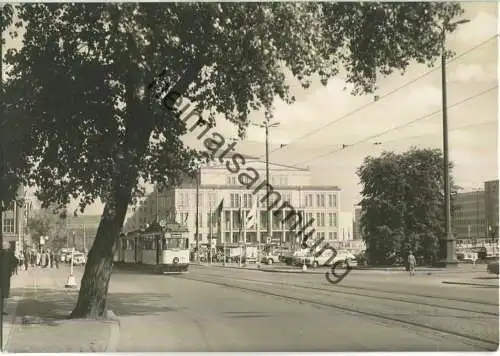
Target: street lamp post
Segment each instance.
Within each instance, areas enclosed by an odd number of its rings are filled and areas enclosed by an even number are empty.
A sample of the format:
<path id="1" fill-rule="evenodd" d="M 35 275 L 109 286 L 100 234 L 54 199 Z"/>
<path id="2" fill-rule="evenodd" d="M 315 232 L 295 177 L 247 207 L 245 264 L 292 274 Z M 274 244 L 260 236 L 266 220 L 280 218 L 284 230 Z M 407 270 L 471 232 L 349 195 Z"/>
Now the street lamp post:
<path id="1" fill-rule="evenodd" d="M 265 119 L 262 124 L 252 124 L 258 127 L 265 128 L 265 132 L 266 140 L 265 144 L 266 154 L 266 181 L 267 183 L 266 188 L 266 192 L 267 200 L 266 198 L 267 220 L 267 238 L 270 239 L 271 237 L 271 217 L 270 204 L 269 197 L 270 199 L 269 168 L 269 128 L 279 126 L 280 122 L 272 122 L 271 123 L 269 119 Z M 258 253 L 257 257 L 258 261 L 257 264 L 260 265 L 260 237 L 258 243 Z"/>
<path id="2" fill-rule="evenodd" d="M 201 168 L 202 167 L 198 166 L 196 172 L 196 211 L 195 222 L 196 226 L 195 231 L 196 236 L 195 236 L 197 256 L 197 263 L 201 262 L 200 261 L 199 240 L 199 194 L 200 176 Z"/>
<path id="3" fill-rule="evenodd" d="M 442 30 L 441 66 L 442 101 L 442 115 L 443 137 L 443 154 L 444 158 L 443 165 L 444 180 L 445 218 L 445 234 L 444 241 L 440 244 L 442 260 L 438 261 L 440 266 L 447 267 L 457 266 L 455 239 L 452 232 L 451 221 L 451 192 L 449 170 L 448 126 L 447 101 L 446 68 L 446 32 L 461 24 L 469 22 L 466 18 L 452 23 L 447 22 L 443 25 Z"/>

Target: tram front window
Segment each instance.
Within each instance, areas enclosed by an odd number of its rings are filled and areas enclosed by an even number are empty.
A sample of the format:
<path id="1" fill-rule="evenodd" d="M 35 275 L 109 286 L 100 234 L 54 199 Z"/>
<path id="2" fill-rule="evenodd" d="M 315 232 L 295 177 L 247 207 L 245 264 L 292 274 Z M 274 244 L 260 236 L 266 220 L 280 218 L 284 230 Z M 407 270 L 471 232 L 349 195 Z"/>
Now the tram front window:
<path id="1" fill-rule="evenodd" d="M 166 239 L 166 243 L 165 245 L 164 243 L 165 249 L 183 249 L 184 247 L 184 239 L 180 238 L 168 238 L 170 239 Z"/>

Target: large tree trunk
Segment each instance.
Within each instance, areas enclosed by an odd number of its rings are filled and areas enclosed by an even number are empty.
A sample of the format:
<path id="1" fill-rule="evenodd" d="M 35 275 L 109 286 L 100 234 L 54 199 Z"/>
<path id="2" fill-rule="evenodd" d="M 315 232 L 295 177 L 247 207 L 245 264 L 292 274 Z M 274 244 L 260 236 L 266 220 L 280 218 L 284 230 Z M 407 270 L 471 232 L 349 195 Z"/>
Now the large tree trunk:
<path id="1" fill-rule="evenodd" d="M 82 279 L 77 303 L 71 314 L 72 318 L 94 317 L 95 318 L 103 316 L 106 310 L 106 303 L 109 283 L 113 265 L 113 248 L 116 240 L 119 237 L 126 213 L 132 188 L 130 188 L 128 197 L 126 196 L 114 195 L 115 199 L 109 199 L 106 203 L 96 236 L 95 240 L 90 250 Z"/>
<path id="2" fill-rule="evenodd" d="M 147 121 L 149 109 L 141 112 L 136 93 L 137 86 L 131 76 L 128 81 L 128 88 L 126 92 L 126 101 L 129 114 L 126 123 L 126 132 L 122 151 L 122 158 L 117 161 L 117 173 L 114 179 L 113 190 L 107 200 L 95 239 L 89 253 L 88 259 L 82 279 L 77 304 L 71 314 L 71 318 L 96 317 L 102 317 L 106 310 L 107 293 L 113 265 L 113 247 L 121 231 L 138 173 L 139 163 L 145 153 L 154 124 L 152 120 Z M 195 60 L 181 80 L 178 81 L 170 91 L 174 93 L 184 93 L 203 67 L 203 61 Z"/>

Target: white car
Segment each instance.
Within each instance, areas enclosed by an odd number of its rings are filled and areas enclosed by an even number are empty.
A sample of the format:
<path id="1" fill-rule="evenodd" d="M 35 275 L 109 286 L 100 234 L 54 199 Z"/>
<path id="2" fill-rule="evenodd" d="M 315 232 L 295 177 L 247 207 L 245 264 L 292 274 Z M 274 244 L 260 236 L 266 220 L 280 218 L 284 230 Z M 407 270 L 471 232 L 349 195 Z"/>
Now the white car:
<path id="1" fill-rule="evenodd" d="M 261 262 L 264 263 L 271 265 L 271 264 L 280 262 L 280 256 L 276 254 L 272 253 L 268 254 L 266 254 L 261 258 Z"/>
<path id="2" fill-rule="evenodd" d="M 331 266 L 337 262 L 341 262 L 342 267 L 345 263 L 348 266 L 353 267 L 357 265 L 356 257 L 351 253 L 347 252 L 339 251 L 335 257 L 335 258 L 330 261 L 331 253 L 324 253 L 320 256 L 316 257 L 310 257 L 306 258 L 306 265 L 309 265 L 313 267 L 326 266 Z"/>
<path id="3" fill-rule="evenodd" d="M 86 256 L 82 253 L 75 253 L 73 256 L 73 264 L 76 265 L 84 265 L 86 262 Z"/>

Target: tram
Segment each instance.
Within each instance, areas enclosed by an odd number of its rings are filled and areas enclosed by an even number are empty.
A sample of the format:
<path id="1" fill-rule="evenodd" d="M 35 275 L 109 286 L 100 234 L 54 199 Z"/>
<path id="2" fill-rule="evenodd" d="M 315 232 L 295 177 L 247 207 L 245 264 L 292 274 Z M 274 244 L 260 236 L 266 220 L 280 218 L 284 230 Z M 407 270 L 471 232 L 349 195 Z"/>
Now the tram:
<path id="1" fill-rule="evenodd" d="M 126 264 L 148 265 L 155 266 L 158 273 L 179 273 L 188 271 L 189 263 L 189 233 L 187 228 L 177 223 L 169 223 L 171 224 L 153 225 L 144 230 L 137 230 L 120 236 L 114 255 L 114 261 Z"/>

